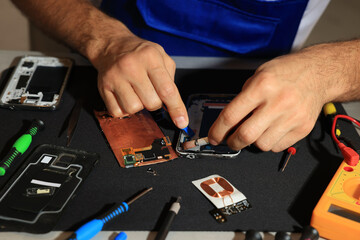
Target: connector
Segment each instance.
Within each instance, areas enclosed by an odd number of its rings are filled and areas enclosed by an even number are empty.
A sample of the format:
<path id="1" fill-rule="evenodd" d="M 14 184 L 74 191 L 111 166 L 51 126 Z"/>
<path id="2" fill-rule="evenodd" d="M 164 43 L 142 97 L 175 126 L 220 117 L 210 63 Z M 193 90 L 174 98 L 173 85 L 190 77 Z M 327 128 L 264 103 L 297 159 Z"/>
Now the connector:
<path id="1" fill-rule="evenodd" d="M 351 148 L 346 146 L 342 143 L 339 143 L 338 145 L 346 163 L 351 166 L 356 166 L 358 164 L 359 160 L 359 155 L 356 151 Z"/>

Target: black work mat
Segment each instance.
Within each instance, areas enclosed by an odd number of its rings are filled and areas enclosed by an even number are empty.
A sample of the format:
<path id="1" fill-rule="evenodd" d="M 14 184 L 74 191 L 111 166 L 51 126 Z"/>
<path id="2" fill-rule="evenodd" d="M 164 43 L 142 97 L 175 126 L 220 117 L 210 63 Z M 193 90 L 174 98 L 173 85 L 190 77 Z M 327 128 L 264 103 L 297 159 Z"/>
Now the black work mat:
<path id="1" fill-rule="evenodd" d="M 299 227 L 309 224 L 312 211 L 342 160 L 323 124 L 319 121 L 310 135 L 301 141 L 297 154 L 291 158 L 286 170 L 282 173 L 277 170 L 286 153 L 261 152 L 253 148 L 244 149 L 238 157 L 231 159 L 202 158 L 194 159 L 179 158 L 167 163 L 151 166 L 160 175 L 154 176 L 146 171 L 147 167 L 126 169 L 120 168 L 103 135 L 93 114 L 93 108 L 99 97 L 96 88 L 97 72 L 91 67 L 75 67 L 65 93 L 60 109 L 52 112 L 30 111 L 13 111 L 0 108 L 0 157 L 4 157 L 16 139 L 29 127 L 30 121 L 34 118 L 42 119 L 46 125 L 45 129 L 37 135 L 25 156 L 37 146 L 44 143 L 64 146 L 66 142 L 66 133 L 58 136 L 76 100 L 80 98 L 84 100 L 79 122 L 70 147 L 87 151 L 100 153 L 101 159 L 81 188 L 67 206 L 55 230 L 74 230 L 81 225 L 102 213 L 115 203 L 122 202 L 143 189 L 152 186 L 154 190 L 131 205 L 129 211 L 118 217 L 113 221 L 105 225 L 105 230 L 157 230 L 168 208 L 170 199 L 178 196 L 182 197 L 181 209 L 172 226 L 172 230 L 223 231 L 232 231 L 253 229 L 267 231 L 296 231 Z M 246 196 L 252 205 L 252 209 L 239 214 L 228 217 L 228 222 L 219 224 L 208 214 L 214 207 L 190 182 L 214 174 L 218 174 L 229 181 Z M 184 99 L 191 93 L 238 93 L 243 83 L 253 72 L 241 70 L 191 70 L 177 69 L 176 80 Z M 350 137 L 358 137 L 349 123 L 343 126 L 342 133 Z M 164 126 L 164 131 L 173 138 L 176 133 L 171 127 Z M 4 80 L 9 74 L 4 73 L 0 85 L 4 86 Z M 339 112 L 344 110 L 338 105 Z"/>

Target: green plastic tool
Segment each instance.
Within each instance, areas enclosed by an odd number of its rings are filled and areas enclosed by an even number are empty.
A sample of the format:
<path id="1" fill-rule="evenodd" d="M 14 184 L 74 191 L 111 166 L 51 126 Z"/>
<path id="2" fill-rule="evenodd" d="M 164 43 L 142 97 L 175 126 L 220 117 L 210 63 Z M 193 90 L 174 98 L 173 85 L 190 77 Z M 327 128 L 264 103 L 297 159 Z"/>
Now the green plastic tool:
<path id="1" fill-rule="evenodd" d="M 11 167 L 12 163 L 17 159 L 27 150 L 30 145 L 32 141 L 33 136 L 35 136 L 40 129 L 41 131 L 44 127 L 44 122 L 38 119 L 34 119 L 28 131 L 19 138 L 17 140 L 13 145 L 10 151 L 6 156 L 0 163 L 0 176 L 4 176 L 6 172 L 7 169 Z"/>

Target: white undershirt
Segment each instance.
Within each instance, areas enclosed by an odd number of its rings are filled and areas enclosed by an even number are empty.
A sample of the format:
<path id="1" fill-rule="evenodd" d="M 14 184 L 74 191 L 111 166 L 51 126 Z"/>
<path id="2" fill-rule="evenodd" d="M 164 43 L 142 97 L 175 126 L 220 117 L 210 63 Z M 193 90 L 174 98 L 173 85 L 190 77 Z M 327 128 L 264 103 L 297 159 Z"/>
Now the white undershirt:
<path id="1" fill-rule="evenodd" d="M 325 10 L 330 1 L 331 0 L 309 0 L 301 21 L 296 35 L 292 46 L 292 51 L 295 51 L 300 49 L 303 45 L 310 34 L 312 30 L 322 14 Z"/>

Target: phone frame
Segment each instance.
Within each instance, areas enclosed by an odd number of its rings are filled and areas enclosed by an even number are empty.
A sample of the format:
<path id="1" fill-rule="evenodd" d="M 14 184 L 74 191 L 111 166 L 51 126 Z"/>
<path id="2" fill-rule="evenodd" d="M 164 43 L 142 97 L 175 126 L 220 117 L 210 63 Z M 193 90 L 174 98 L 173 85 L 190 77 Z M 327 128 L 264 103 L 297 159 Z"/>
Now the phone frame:
<path id="1" fill-rule="evenodd" d="M 220 103 L 228 103 L 237 95 L 233 94 L 194 94 L 189 96 L 187 103 L 187 108 L 189 116 L 189 127 L 195 132 L 195 136 L 191 138 L 192 140 L 199 138 L 199 134 L 201 127 L 202 118 L 203 118 L 202 104 L 208 101 L 217 101 Z M 200 150 L 200 147 L 195 149 L 191 149 L 185 150 L 181 148 L 182 144 L 185 140 L 189 140 L 189 138 L 185 132 L 181 131 L 179 135 L 178 140 L 176 146 L 176 152 L 180 155 L 191 159 L 203 156 L 209 157 L 230 158 L 234 157 L 240 154 L 241 150 L 237 151 L 230 150 L 233 152 L 225 153 L 213 152 L 205 150 Z"/>
<path id="2" fill-rule="evenodd" d="M 74 62 L 72 59 L 46 56 L 22 56 L 7 82 L 0 96 L 0 106 L 11 109 L 45 110 L 53 110 L 57 109 L 59 105 L 73 66 Z M 36 94 L 29 93 L 28 88 L 38 67 L 66 67 L 67 69 L 64 78 L 60 80 L 62 81 L 58 93 L 54 93 L 53 96 L 52 101 L 42 101 L 44 95 L 41 90 Z M 25 77 L 25 81 L 21 82 L 21 77 Z M 22 84 L 22 88 L 18 86 Z M 13 101 L 20 101 L 18 103 Z"/>

